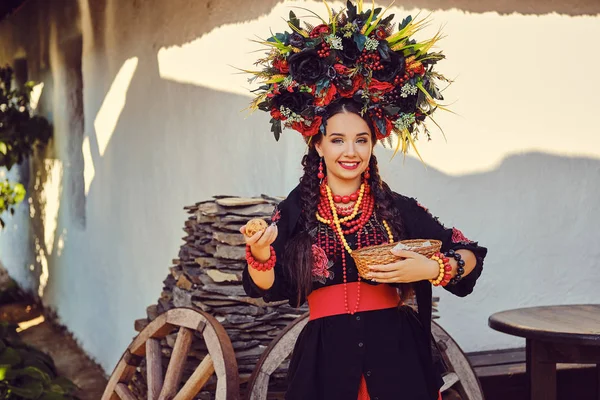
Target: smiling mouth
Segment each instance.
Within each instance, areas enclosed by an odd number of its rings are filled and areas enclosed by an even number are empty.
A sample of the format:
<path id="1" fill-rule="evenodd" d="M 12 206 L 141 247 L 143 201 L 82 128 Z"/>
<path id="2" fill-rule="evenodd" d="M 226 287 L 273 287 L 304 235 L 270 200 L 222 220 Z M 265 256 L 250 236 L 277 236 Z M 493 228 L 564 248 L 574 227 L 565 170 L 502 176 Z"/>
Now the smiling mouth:
<path id="1" fill-rule="evenodd" d="M 358 162 L 339 162 L 340 166 L 345 169 L 350 170 L 352 170 L 357 169 L 360 163 Z"/>

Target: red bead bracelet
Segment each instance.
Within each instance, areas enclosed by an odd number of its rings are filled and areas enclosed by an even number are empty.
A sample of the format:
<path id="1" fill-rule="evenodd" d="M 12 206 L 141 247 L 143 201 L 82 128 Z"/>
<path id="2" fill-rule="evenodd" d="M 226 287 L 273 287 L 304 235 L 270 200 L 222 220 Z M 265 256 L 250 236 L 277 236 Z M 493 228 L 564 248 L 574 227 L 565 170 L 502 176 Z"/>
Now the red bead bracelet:
<path id="1" fill-rule="evenodd" d="M 275 266 L 276 260 L 276 254 L 273 246 L 270 246 L 270 258 L 262 263 L 257 261 L 252 254 L 250 246 L 246 244 L 246 259 L 249 266 L 259 271 L 266 271 L 270 270 Z"/>
<path id="2" fill-rule="evenodd" d="M 438 252 L 431 258 L 437 261 L 440 265 L 440 273 L 436 279 L 429 281 L 435 286 L 445 286 L 449 283 L 452 278 L 451 274 L 452 268 L 449 262 L 449 258 L 448 258 L 443 254 Z"/>

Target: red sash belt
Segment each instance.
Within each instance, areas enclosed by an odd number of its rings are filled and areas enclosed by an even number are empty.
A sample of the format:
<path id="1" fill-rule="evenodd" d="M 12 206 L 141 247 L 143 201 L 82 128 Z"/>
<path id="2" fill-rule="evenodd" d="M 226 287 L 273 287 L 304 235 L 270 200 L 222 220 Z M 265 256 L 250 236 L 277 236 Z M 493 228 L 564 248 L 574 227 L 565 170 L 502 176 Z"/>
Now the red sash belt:
<path id="1" fill-rule="evenodd" d="M 310 314 L 309 320 L 330 316 L 343 314 L 347 313 L 344 300 L 344 284 L 339 284 L 328 286 L 312 291 L 308 298 L 308 302 Z M 400 301 L 400 299 L 397 289 L 387 284 L 372 285 L 361 282 L 360 287 L 360 300 L 357 312 L 367 311 L 397 307 Z M 353 312 L 356 306 L 358 282 L 351 282 L 347 284 L 348 308 Z"/>

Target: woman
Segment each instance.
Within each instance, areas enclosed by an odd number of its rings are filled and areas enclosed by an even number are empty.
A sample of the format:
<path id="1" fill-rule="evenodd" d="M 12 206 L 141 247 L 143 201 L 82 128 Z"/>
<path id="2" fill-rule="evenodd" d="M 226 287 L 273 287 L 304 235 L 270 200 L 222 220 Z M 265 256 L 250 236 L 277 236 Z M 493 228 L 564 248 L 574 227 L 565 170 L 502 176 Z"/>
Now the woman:
<path id="1" fill-rule="evenodd" d="M 271 113 L 274 135 L 278 138 L 282 124 L 303 133 L 309 149 L 303 160 L 304 172 L 299 184 L 278 206 L 272 218 L 272 225 L 246 239 L 248 265 L 243 272 L 243 286 L 249 297 L 263 297 L 266 302 L 286 300 L 295 308 L 308 301 L 311 317 L 297 340 L 290 363 L 286 399 L 323 400 L 387 399 L 432 400 L 438 398 L 443 367 L 431 345 L 432 285 L 439 285 L 459 296 L 470 295 L 482 270 L 486 249 L 467 239 L 456 229 L 447 229 L 414 199 L 393 192 L 380 177 L 373 149 L 376 142 L 397 133 L 404 151 L 416 128 L 431 112 L 432 98 L 442 98 L 432 82 L 441 76 L 430 69 L 438 58 L 423 52 L 412 53 L 416 43 L 399 34 L 390 35 L 390 21 L 349 3 L 346 14 L 330 13 L 330 22 L 304 31 L 292 12 L 289 23 L 295 33 L 275 34 L 271 42 L 276 49 L 265 59 L 266 69 L 256 75 L 268 79 L 253 106 Z M 402 260 L 386 265 L 371 265 L 369 275 L 361 278 L 351 255 L 357 248 L 398 241 L 405 239 L 436 239 L 442 241 L 442 253 L 430 258 L 398 247 L 391 251 Z M 403 303 L 414 294 L 419 312 Z M 401 32 L 411 31 L 411 19 L 405 19 Z M 427 91 L 427 96 L 417 95 L 418 90 Z"/>
<path id="2" fill-rule="evenodd" d="M 244 270 L 243 281 L 246 292 L 253 297 L 264 297 L 265 301 L 288 300 L 293 307 L 303 304 L 309 290 L 308 300 L 322 289 L 331 286 L 346 287 L 346 296 L 340 291 L 319 299 L 344 305 L 343 313 L 310 320 L 298 338 L 290 365 L 287 399 L 357 399 L 359 386 L 366 384 L 371 399 L 435 399 L 442 382 L 433 364 L 429 341 L 431 329 L 431 280 L 438 276 L 438 263 L 417 253 L 399 249 L 393 253 L 406 259 L 383 266 L 372 266 L 372 280 L 360 280 L 355 264 L 332 227 L 317 220 L 316 213 L 326 197 L 320 190 L 319 166 L 323 160 L 324 182 L 336 196 L 352 196 L 364 182 L 371 188 L 363 202 L 372 199 L 375 210 L 356 232 L 343 235 L 350 248 L 387 242 L 390 238 L 382 221 L 388 221 L 394 240 L 417 238 L 443 241 L 442 251 L 455 250 L 464 260 L 462 280 L 445 288 L 460 297 L 471 293 L 481 272 L 486 249 L 464 238 L 458 230 L 445 228 L 413 199 L 392 192 L 378 174 L 376 157 L 372 154 L 375 141 L 369 121 L 361 117 L 357 105 L 351 101 L 343 100 L 332 104 L 324 135 L 314 138 L 303 161 L 304 173 L 299 184 L 279 206 L 277 224 L 246 239 L 253 259 L 261 263 L 271 258 L 271 244 L 277 259 L 275 267 L 264 272 L 250 266 Z M 406 306 L 354 312 L 358 288 L 366 285 L 391 285 L 401 287 L 406 298 L 411 288 L 416 292 L 419 314 Z M 328 248 L 326 257 L 334 263 L 327 267 L 313 265 L 313 242 L 322 249 Z M 458 263 L 454 258 L 450 261 L 453 279 L 457 274 Z M 336 204 L 341 216 L 352 203 Z M 350 223 L 369 211 L 362 210 Z"/>

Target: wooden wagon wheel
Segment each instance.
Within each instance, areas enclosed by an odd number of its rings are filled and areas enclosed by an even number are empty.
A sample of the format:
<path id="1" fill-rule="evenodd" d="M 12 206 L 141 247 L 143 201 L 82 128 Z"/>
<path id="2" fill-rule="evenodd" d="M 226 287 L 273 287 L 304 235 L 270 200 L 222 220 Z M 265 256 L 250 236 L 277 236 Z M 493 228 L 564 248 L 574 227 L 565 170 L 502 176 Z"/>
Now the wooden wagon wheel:
<path id="1" fill-rule="evenodd" d="M 249 380 L 246 398 L 250 400 L 263 400 L 267 399 L 268 386 L 271 375 L 292 352 L 297 339 L 304 326 L 308 323 L 309 313 L 305 313 L 287 326 L 269 345 L 260 358 Z M 450 335 L 434 322 L 432 322 L 432 333 L 450 370 L 448 374 L 444 375 L 444 384 L 441 390 L 443 393 L 452 387 L 456 386 L 463 400 L 483 400 L 483 393 L 478 380 L 467 358 Z"/>
<path id="2" fill-rule="evenodd" d="M 129 389 L 128 384 L 145 355 L 147 372 L 148 400 L 192 400 L 215 371 L 217 377 L 216 400 L 239 400 L 239 379 L 235 354 L 229 338 L 225 330 L 215 318 L 201 311 L 185 308 L 174 308 L 159 316 L 146 327 L 139 334 L 128 347 L 113 372 L 101 400 L 132 400 L 136 398 Z M 195 331 L 202 333 L 209 353 L 204 358 L 181 389 L 177 391 L 182 376 L 185 363 Z M 160 340 L 179 327 L 179 330 L 164 378 L 162 365 Z"/>
<path id="3" fill-rule="evenodd" d="M 307 312 L 293 321 L 275 338 L 271 342 L 262 354 L 258 362 L 253 371 L 248 384 L 246 398 L 249 400 L 263 400 L 267 398 L 268 386 L 271 375 L 292 352 L 298 337 L 300 333 L 309 320 L 309 313 Z"/>
<path id="4" fill-rule="evenodd" d="M 448 333 L 436 323 L 432 321 L 432 333 L 444 360 L 448 366 L 449 372 L 444 377 L 444 384 L 442 388 L 442 393 L 451 387 L 457 390 L 463 400 L 483 400 L 484 396 L 480 383 L 474 371 L 472 366 L 466 356 L 458 345 Z"/>

